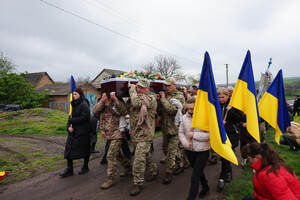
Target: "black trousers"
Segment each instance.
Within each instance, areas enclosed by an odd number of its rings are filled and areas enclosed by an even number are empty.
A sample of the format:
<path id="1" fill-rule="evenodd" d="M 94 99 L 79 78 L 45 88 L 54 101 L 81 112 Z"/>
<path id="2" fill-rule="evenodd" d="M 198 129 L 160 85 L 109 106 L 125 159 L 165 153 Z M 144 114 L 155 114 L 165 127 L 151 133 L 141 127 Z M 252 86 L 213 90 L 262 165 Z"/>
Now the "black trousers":
<path id="1" fill-rule="evenodd" d="M 126 138 L 123 138 L 122 141 L 122 151 L 125 156 L 129 159 L 131 158 L 131 154 L 128 142 Z M 108 139 L 105 146 L 105 150 L 101 160 L 104 161 L 106 161 L 106 157 L 108 152 L 109 146 L 109 144 Z"/>
<path id="2" fill-rule="evenodd" d="M 292 148 L 291 149 L 293 148 L 300 149 L 300 146 L 294 138 L 286 134 L 285 135 L 284 133 L 283 138 L 284 139 L 280 140 L 280 144 L 287 145 L 288 145 Z"/>
<path id="3" fill-rule="evenodd" d="M 191 184 L 189 194 L 187 199 L 190 200 L 194 200 L 197 196 L 199 188 L 199 181 L 203 187 L 203 185 L 208 185 L 207 180 L 203 171 L 207 163 L 209 156 L 209 150 L 201 152 L 197 152 L 189 151 L 188 149 L 187 154 L 188 158 L 193 170 L 191 178 Z"/>
<path id="4" fill-rule="evenodd" d="M 226 176 L 227 173 L 231 173 L 232 175 L 232 170 L 231 166 L 230 161 L 227 160 L 223 158 L 221 160 L 222 164 L 221 167 L 221 171 L 219 179 L 221 179 L 225 180 Z M 235 148 L 232 148 L 233 152 Z"/>

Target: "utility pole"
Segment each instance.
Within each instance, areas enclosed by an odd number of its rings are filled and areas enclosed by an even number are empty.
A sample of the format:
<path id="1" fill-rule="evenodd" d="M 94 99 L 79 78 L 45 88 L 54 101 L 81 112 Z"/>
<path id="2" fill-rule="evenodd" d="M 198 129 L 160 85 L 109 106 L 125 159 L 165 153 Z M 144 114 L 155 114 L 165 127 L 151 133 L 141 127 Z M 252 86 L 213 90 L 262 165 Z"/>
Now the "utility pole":
<path id="1" fill-rule="evenodd" d="M 226 68 L 226 82 L 227 88 L 229 84 L 228 81 L 228 65 L 230 64 L 225 64 Z"/>

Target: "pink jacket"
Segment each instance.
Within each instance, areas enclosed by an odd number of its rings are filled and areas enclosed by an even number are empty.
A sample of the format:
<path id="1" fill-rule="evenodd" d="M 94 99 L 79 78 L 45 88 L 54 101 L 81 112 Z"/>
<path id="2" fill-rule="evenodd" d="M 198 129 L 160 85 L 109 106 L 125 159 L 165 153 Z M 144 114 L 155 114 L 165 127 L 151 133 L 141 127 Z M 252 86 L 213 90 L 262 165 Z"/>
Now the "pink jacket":
<path id="1" fill-rule="evenodd" d="M 254 197 L 259 200 L 300 200 L 300 184 L 295 174 L 293 175 L 287 171 L 284 167 L 280 167 L 276 175 L 275 173 L 271 172 L 267 175 L 267 170 L 271 167 L 266 167 L 265 169 L 261 170 L 257 177 L 255 173 L 253 177 Z M 257 171 L 261 168 L 262 158 L 255 163 L 249 166 Z"/>
<path id="2" fill-rule="evenodd" d="M 209 132 L 203 131 L 199 129 L 195 128 L 193 129 L 194 134 L 193 138 L 191 142 L 191 146 L 190 150 L 195 152 L 206 151 L 210 149 L 210 137 Z M 180 141 L 183 145 L 188 142 L 188 134 L 190 131 L 192 120 L 192 118 L 190 114 L 186 113 L 187 114 L 183 115 L 182 120 L 179 127 L 179 137 Z"/>

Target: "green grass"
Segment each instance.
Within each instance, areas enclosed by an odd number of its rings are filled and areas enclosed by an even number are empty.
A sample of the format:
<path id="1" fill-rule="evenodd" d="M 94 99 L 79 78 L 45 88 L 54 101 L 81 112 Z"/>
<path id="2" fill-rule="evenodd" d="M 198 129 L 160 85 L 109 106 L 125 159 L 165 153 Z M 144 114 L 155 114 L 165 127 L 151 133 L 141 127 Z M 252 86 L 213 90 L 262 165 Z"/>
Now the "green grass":
<path id="1" fill-rule="evenodd" d="M 232 200 L 241 199 L 245 196 L 253 197 L 253 184 L 252 182 L 253 178 L 253 174 L 252 169 L 251 167 L 250 169 L 249 164 L 245 167 L 243 174 L 239 177 L 238 178 L 233 180 L 228 186 L 225 192 L 226 196 L 225 200 Z M 267 142 L 271 143 L 274 149 L 284 158 L 286 163 L 289 164 L 299 179 L 300 179 L 300 164 L 299 166 L 300 160 L 299 151 L 297 152 L 293 152 L 289 151 L 290 146 L 284 145 L 278 145 L 275 141 L 275 131 L 273 128 L 269 128 L 269 129 L 266 134 L 266 142 Z M 300 122 L 300 118 L 299 116 L 295 116 L 294 121 L 298 122 L 299 123 Z"/>
<path id="2" fill-rule="evenodd" d="M 25 135 L 35 135 L 47 137 L 60 136 L 67 136 L 66 124 L 67 124 L 68 115 L 60 111 L 40 108 L 33 109 L 27 109 L 19 111 L 1 114 L 0 113 L 0 142 L 7 145 L 12 152 L 2 151 L 0 153 L 0 171 L 6 171 L 9 173 L 2 182 L 4 184 L 12 183 L 17 181 L 22 180 L 40 173 L 56 170 L 65 166 L 65 161 L 62 153 L 50 156 L 39 147 L 31 146 L 35 145 L 29 141 L 3 137 L 1 139 L 1 134 L 9 134 L 16 135 L 20 134 Z M 97 147 L 105 145 L 106 141 L 101 138 L 100 134 L 98 134 L 98 138 Z M 162 135 L 161 130 L 160 130 L 155 133 L 155 137 L 158 137 Z M 14 144 L 13 146 L 8 144 Z"/>
<path id="3" fill-rule="evenodd" d="M 52 110 L 40 108 L 36 108 L 34 109 L 27 109 L 19 111 L 1 114 L 0 115 L 0 134 L 45 134 L 47 135 L 52 134 L 67 135 L 66 124 L 69 116 L 65 113 L 57 110 Z"/>

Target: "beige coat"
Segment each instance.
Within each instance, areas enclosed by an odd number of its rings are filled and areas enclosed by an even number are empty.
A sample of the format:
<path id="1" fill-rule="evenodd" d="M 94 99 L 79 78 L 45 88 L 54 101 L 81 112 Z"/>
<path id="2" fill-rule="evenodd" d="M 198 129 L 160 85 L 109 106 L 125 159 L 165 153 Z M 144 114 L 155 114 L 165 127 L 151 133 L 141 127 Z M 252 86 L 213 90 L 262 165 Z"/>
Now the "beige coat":
<path id="1" fill-rule="evenodd" d="M 288 129 L 286 130 L 287 134 L 295 139 L 300 146 L 300 124 L 296 122 L 292 121 L 291 124 L 291 126 L 286 128 Z"/>
<path id="2" fill-rule="evenodd" d="M 197 152 L 206 151 L 210 149 L 210 136 L 209 132 L 203 131 L 199 129 L 195 128 L 193 130 L 194 134 L 193 138 L 191 141 L 191 147 L 189 150 Z M 188 141 L 188 134 L 190 131 L 192 120 L 192 118 L 190 114 L 186 113 L 187 114 L 183 115 L 181 123 L 179 127 L 179 137 L 180 141 L 184 146 Z"/>

